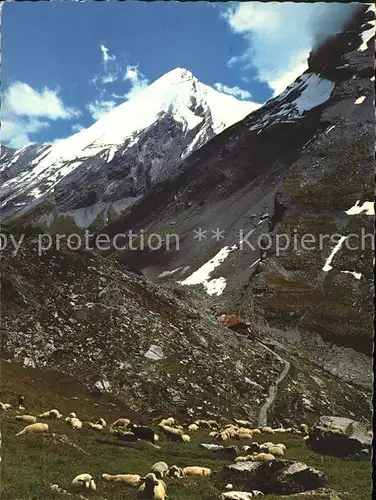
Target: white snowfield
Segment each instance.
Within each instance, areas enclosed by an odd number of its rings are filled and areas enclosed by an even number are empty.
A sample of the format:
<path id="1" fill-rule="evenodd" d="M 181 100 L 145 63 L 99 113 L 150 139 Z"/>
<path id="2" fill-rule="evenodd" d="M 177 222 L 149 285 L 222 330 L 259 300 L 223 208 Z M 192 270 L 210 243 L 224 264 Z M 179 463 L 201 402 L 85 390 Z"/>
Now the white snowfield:
<path id="1" fill-rule="evenodd" d="M 222 277 L 214 279 L 210 279 L 210 276 L 216 268 L 222 264 L 232 252 L 238 249 L 238 245 L 234 245 L 230 247 L 226 246 L 224 247 L 211 259 L 184 280 L 178 283 L 182 285 L 193 285 L 202 284 L 209 295 L 221 295 L 226 287 L 227 286 L 226 279 Z"/>
<path id="2" fill-rule="evenodd" d="M 363 214 L 375 216 L 375 202 L 365 201 L 361 206 L 360 204 L 360 200 L 357 200 L 354 206 L 344 212 L 348 215 L 354 215 Z"/>
<path id="3" fill-rule="evenodd" d="M 17 186 L 17 193 L 5 200 L 4 204 L 23 192 L 30 194 L 35 184 L 44 186 L 43 190 L 32 192 L 35 199 L 49 191 L 63 178 L 79 167 L 83 161 L 100 154 L 105 162 L 110 162 L 126 140 L 130 140 L 130 146 L 138 142 L 139 133 L 159 120 L 161 113 L 170 113 L 176 122 L 181 123 L 185 132 L 193 129 L 201 124 L 188 149 L 186 155 L 190 152 L 210 128 L 217 134 L 245 117 L 262 105 L 251 102 L 238 100 L 232 96 L 221 93 L 202 83 L 188 70 L 177 68 L 161 77 L 134 98 L 118 106 L 88 128 L 54 144 L 38 156 L 32 163 L 34 167 L 30 170 L 23 172 L 3 185 L 4 188 Z M 196 104 L 202 106 L 206 117 L 196 115 L 194 111 Z M 21 151 L 20 149 L 12 162 L 16 161 Z"/>
<path id="4" fill-rule="evenodd" d="M 369 41 L 374 37 L 375 37 L 375 30 L 376 20 L 372 20 L 367 23 L 368 24 L 372 26 L 372 27 L 367 30 L 363 31 L 362 36 L 362 43 L 358 50 L 363 51 L 367 50 L 367 49 L 369 45 Z M 373 11 L 376 15 L 376 9 L 375 4 L 371 4 L 367 10 L 367 12 Z"/>

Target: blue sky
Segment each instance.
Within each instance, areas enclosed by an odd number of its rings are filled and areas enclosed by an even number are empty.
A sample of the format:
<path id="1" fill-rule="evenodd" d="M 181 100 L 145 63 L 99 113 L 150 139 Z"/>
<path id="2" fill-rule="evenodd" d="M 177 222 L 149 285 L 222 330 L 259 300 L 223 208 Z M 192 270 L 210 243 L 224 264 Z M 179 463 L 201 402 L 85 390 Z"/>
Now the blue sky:
<path id="1" fill-rule="evenodd" d="M 87 127 L 112 107 L 119 104 L 165 73 L 177 67 L 188 68 L 204 83 L 241 98 L 261 103 L 278 93 L 305 69 L 305 62 L 314 39 L 312 6 L 251 3 L 247 4 L 229 3 L 225 4 L 165 2 L 144 3 L 135 2 L 16 2 L 3 4 L 2 17 L 2 142 L 15 147 L 21 147 L 29 142 L 50 142 L 67 137 L 82 127 Z"/>

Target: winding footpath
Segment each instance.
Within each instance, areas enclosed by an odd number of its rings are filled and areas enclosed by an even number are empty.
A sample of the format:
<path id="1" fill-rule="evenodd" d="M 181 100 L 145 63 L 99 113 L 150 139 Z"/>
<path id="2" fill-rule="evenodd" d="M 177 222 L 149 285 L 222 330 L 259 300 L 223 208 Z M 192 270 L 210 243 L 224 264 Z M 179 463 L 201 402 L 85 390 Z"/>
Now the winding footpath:
<path id="1" fill-rule="evenodd" d="M 258 342 L 260 346 L 269 352 L 276 358 L 285 365 L 284 369 L 274 383 L 269 387 L 268 396 L 265 402 L 262 406 L 260 410 L 258 422 L 258 427 L 263 427 L 267 426 L 267 417 L 268 411 L 275 400 L 276 394 L 277 396 L 278 386 L 285 378 L 289 372 L 290 368 L 290 363 L 284 359 L 276 353 L 261 342 Z"/>

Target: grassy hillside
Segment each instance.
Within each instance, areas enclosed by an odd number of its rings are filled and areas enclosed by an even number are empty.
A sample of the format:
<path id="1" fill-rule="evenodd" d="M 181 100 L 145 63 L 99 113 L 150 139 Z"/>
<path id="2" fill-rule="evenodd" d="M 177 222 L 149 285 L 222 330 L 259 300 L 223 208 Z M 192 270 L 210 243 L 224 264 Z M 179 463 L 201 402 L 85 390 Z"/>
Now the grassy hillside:
<path id="1" fill-rule="evenodd" d="M 192 441 L 185 445 L 168 441 L 162 437 L 159 450 L 144 442 L 119 446 L 101 443 L 101 440 L 112 439 L 108 432 L 83 431 L 72 431 L 64 421 L 49 422 L 52 432 L 65 435 L 82 450 L 56 442 L 52 438 L 33 436 L 14 437 L 25 424 L 14 420 L 15 410 L 2 411 L 2 433 L 3 449 L 1 486 L 2 498 L 8 500 L 48 500 L 56 497 L 49 490 L 49 484 L 56 483 L 69 491 L 71 481 L 77 474 L 87 472 L 96 477 L 97 491 L 85 495 L 93 499 L 122 500 L 136 498 L 136 490 L 119 485 L 112 485 L 101 480 L 102 473 L 134 473 L 145 474 L 154 462 L 164 460 L 170 465 L 176 464 L 180 466 L 195 465 L 207 466 L 217 471 L 230 462 L 218 459 L 214 453 L 199 447 L 200 442 L 213 442 L 206 431 L 191 433 Z M 2 363 L 2 385 L 0 400 L 4 402 L 12 402 L 20 392 L 26 396 L 27 413 L 35 414 L 56 407 L 65 415 L 74 410 L 82 420 L 103 416 L 109 423 L 121 416 L 128 416 L 135 422 L 154 424 L 149 416 L 130 412 L 124 404 L 105 396 L 95 397 L 88 395 L 83 385 L 73 378 L 55 373 L 23 368 L 9 363 Z M 288 449 L 286 458 L 300 460 L 325 472 L 329 478 L 329 486 L 338 491 L 347 491 L 349 500 L 365 500 L 370 498 L 370 464 L 366 461 L 352 461 L 321 455 L 309 450 L 300 436 L 287 434 L 278 436 L 278 441 L 285 443 Z M 169 500 L 216 500 L 225 487 L 215 473 L 212 478 L 191 478 L 167 481 Z M 307 499 L 324 498 L 313 496 L 300 496 Z M 261 435 L 259 441 L 270 440 Z M 238 440 L 228 443 L 242 445 Z M 269 499 L 282 497 L 264 496 Z"/>

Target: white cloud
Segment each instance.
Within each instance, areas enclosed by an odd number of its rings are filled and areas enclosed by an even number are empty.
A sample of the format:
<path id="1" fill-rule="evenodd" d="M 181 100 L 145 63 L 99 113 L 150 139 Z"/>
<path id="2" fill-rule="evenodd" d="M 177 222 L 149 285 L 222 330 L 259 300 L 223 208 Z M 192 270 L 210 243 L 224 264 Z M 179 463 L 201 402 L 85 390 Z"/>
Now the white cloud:
<path id="1" fill-rule="evenodd" d="M 111 101 L 101 101 L 95 100 L 95 101 L 86 105 L 86 107 L 94 120 L 98 120 L 105 115 L 115 107 L 116 105 L 115 101 L 109 100 Z"/>
<path id="2" fill-rule="evenodd" d="M 118 78 L 118 73 L 108 73 L 101 78 L 101 82 L 104 84 L 114 83 Z"/>
<path id="3" fill-rule="evenodd" d="M 102 43 L 100 46 L 100 49 L 102 53 L 103 60 L 103 64 L 106 65 L 110 61 L 114 61 L 116 60 L 116 56 L 115 55 L 111 56 L 109 53 L 109 49 L 105 46 Z"/>
<path id="4" fill-rule="evenodd" d="M 269 83 L 275 95 L 286 88 L 300 74 L 307 68 L 307 60 L 310 50 L 328 36 L 341 30 L 357 4 L 321 3 L 314 3 L 270 2 L 272 3 L 248 2 L 229 7 L 222 15 L 235 33 L 245 38 L 248 46 L 245 52 L 231 58 L 228 63 L 231 67 L 236 64 L 242 65 L 245 69 L 256 68 L 258 80 Z"/>
<path id="5" fill-rule="evenodd" d="M 49 123 L 33 118 L 29 120 L 21 119 L 20 118 L 16 119 L 13 116 L 12 120 L 4 118 L 1 121 L 0 143 L 6 143 L 11 148 L 19 149 L 31 143 L 32 142 L 28 134 L 34 134 L 45 128 L 49 127 Z"/>
<path id="6" fill-rule="evenodd" d="M 79 132 L 85 129 L 86 128 L 81 125 L 82 124 L 77 123 L 72 126 L 72 131 L 76 133 L 77 132 Z"/>
<path id="7" fill-rule="evenodd" d="M 16 81 L 5 90 L 3 98 L 1 118 L 1 142 L 6 143 L 9 147 L 19 148 L 23 147 L 32 142 L 30 135 L 38 133 L 43 129 L 49 127 L 51 120 L 65 119 L 71 119 L 82 114 L 77 110 L 72 108 L 66 107 L 58 94 L 58 90 L 52 90 L 47 87 L 40 91 L 34 89 L 29 85 L 23 82 Z"/>
<path id="8" fill-rule="evenodd" d="M 219 83 L 215 83 L 214 86 L 218 91 L 227 94 L 237 97 L 241 99 L 248 99 L 252 97 L 251 93 L 249 91 L 245 90 L 242 89 L 237 86 L 233 87 L 229 87 L 223 84 Z"/>
<path id="9" fill-rule="evenodd" d="M 79 111 L 72 108 L 65 107 L 57 92 L 46 87 L 39 92 L 25 83 L 17 81 L 10 85 L 4 94 L 3 103 L 3 110 L 5 114 L 12 114 L 17 116 L 44 117 L 52 120 L 61 119 L 68 119 L 80 115 Z"/>
<path id="10" fill-rule="evenodd" d="M 127 99 L 131 99 L 141 92 L 143 90 L 148 87 L 149 81 L 138 69 L 138 65 L 135 66 L 127 65 L 124 77 L 124 81 L 130 82 L 131 86 L 130 90 L 123 96 Z"/>

